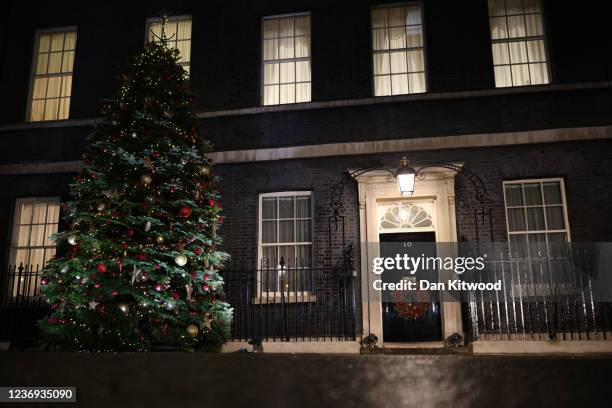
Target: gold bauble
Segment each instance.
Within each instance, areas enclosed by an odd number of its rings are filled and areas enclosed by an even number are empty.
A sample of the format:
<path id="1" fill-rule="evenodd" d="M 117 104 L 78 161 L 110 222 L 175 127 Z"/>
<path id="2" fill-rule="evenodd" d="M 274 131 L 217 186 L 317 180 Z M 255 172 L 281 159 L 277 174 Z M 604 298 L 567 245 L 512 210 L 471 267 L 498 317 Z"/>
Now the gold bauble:
<path id="1" fill-rule="evenodd" d="M 162 244 L 163 244 L 165 240 L 163 236 L 160 235 L 156 237 L 155 240 L 156 243 L 161 245 Z"/>
<path id="2" fill-rule="evenodd" d="M 211 169 L 209 165 L 208 164 L 204 164 L 200 167 L 199 172 L 201 176 L 206 176 L 210 175 L 211 171 Z"/>
<path id="3" fill-rule="evenodd" d="M 151 175 L 147 174 L 144 174 L 140 176 L 140 183 L 146 186 L 150 185 L 152 183 L 152 179 Z"/>
<path id="4" fill-rule="evenodd" d="M 190 324 L 186 329 L 187 334 L 192 337 L 196 337 L 197 336 L 199 332 L 199 328 L 196 325 Z"/>
<path id="5" fill-rule="evenodd" d="M 117 306 L 120 311 L 124 313 L 128 313 L 129 309 L 129 306 L 125 303 L 119 303 Z"/>
<path id="6" fill-rule="evenodd" d="M 99 212 L 104 211 L 104 210 L 106 207 L 104 203 L 100 203 L 97 205 L 97 209 Z"/>

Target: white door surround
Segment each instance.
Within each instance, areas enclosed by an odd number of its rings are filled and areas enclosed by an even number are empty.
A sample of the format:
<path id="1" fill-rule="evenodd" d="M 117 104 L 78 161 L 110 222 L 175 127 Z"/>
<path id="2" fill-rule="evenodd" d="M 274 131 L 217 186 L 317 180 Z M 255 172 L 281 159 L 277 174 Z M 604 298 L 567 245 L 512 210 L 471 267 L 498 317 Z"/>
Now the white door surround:
<path id="1" fill-rule="evenodd" d="M 387 172 L 375 170 L 355 177 L 358 184 L 360 237 L 361 247 L 361 268 L 363 332 L 364 337 L 371 333 L 379 338 L 379 345 L 383 345 L 382 307 L 380 293 L 369 289 L 378 275 L 373 274 L 371 266 L 374 258 L 379 256 L 379 239 L 380 227 L 379 207 L 388 205 L 389 201 L 423 204 L 433 210 L 429 212 L 433 222 L 433 228 L 400 228 L 395 232 L 422 231 L 435 231 L 437 242 L 457 242 L 454 184 L 456 172 L 442 167 L 432 167 L 422 170 L 423 177 L 417 177 L 414 193 L 411 197 L 402 197 L 399 193 L 395 180 L 389 181 Z M 443 339 L 456 332 L 464 336 L 463 332 L 460 302 L 441 302 L 442 328 Z M 424 346 L 418 343 L 409 343 L 413 346 Z M 454 163 L 461 168 L 462 164 Z M 441 347 L 443 342 L 438 342 Z"/>

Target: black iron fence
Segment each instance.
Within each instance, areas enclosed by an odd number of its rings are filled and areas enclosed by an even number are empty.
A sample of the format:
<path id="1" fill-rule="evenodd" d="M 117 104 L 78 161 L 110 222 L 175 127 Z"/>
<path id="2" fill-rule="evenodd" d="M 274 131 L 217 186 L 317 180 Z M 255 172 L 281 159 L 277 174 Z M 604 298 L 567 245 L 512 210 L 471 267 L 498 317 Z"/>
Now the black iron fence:
<path id="1" fill-rule="evenodd" d="M 9 266 L 6 273 L 0 276 L 0 339 L 10 340 L 12 345 L 25 345 L 35 344 L 39 336 L 35 325 L 36 321 L 48 313 L 49 309 L 40 296 L 41 273 L 38 265 L 32 266 L 19 264 L 19 266 Z"/>
<path id="2" fill-rule="evenodd" d="M 335 267 L 321 268 L 299 267 L 292 267 L 282 264 L 275 267 L 266 267 L 256 270 L 236 270 L 228 269 L 223 271 L 227 299 L 234 309 L 234 317 L 232 325 L 233 341 L 258 339 L 271 341 L 355 340 L 356 302 L 354 290 L 353 268 Z"/>
<path id="3" fill-rule="evenodd" d="M 610 300 L 608 277 L 602 275 L 596 264 L 597 257 L 580 251 L 568 250 L 564 256 L 535 256 L 528 258 L 500 254 L 486 262 L 486 267 L 476 279 L 492 281 L 501 281 L 501 291 L 471 291 L 463 308 L 468 340 L 612 340 L 612 304 Z"/>
<path id="4" fill-rule="evenodd" d="M 463 301 L 464 324 L 468 342 L 476 340 L 612 340 L 612 302 L 601 295 L 602 275 L 590 257 L 580 257 L 571 254 L 566 257 L 537 257 L 526 259 L 499 256 L 488 260 L 479 280 L 501 281 L 502 289 L 498 291 L 471 291 Z M 225 280 L 226 299 L 233 307 L 232 339 L 237 341 L 257 338 L 268 341 L 356 340 L 357 303 L 353 270 L 345 266 L 329 267 L 295 267 L 277 266 L 257 269 L 234 269 L 230 267 L 221 272 Z M 35 322 L 50 311 L 40 296 L 41 275 L 38 266 L 9 266 L 5 274 L 0 275 L 0 339 L 8 339 L 14 345 L 35 343 L 39 337 Z"/>

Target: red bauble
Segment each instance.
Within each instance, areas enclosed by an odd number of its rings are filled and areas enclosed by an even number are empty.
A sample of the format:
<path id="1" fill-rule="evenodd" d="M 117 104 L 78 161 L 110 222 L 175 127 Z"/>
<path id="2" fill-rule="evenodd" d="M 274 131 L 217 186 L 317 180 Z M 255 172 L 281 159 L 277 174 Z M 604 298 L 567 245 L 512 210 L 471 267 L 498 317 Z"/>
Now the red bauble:
<path id="1" fill-rule="evenodd" d="M 95 287 L 96 289 L 101 287 L 101 284 L 99 283 L 95 283 L 94 285 L 94 289 Z"/>
<path id="2" fill-rule="evenodd" d="M 179 209 L 179 215 L 185 218 L 189 217 L 192 213 L 192 209 L 188 207 L 184 206 Z"/>
<path id="3" fill-rule="evenodd" d="M 112 291 L 111 294 L 114 298 L 115 297 L 118 295 L 118 292 L 116 291 Z"/>
<path id="4" fill-rule="evenodd" d="M 122 242 L 120 245 L 123 250 L 127 250 L 129 248 L 129 244 L 125 242 Z"/>
<path id="5" fill-rule="evenodd" d="M 180 295 L 176 292 L 172 292 L 172 294 L 171 295 L 174 300 L 178 300 L 180 297 Z"/>
<path id="6" fill-rule="evenodd" d="M 107 269 L 106 265 L 101 263 L 97 265 L 97 271 L 101 273 L 105 273 L 107 270 Z"/>
<path id="7" fill-rule="evenodd" d="M 198 256 L 202 254 L 202 249 L 198 247 L 199 248 L 195 248 L 193 252 L 197 255 L 198 255 Z"/>
<path id="8" fill-rule="evenodd" d="M 163 289 L 161 283 L 160 285 L 159 283 L 155 285 L 154 289 L 159 292 Z"/>
<path id="9" fill-rule="evenodd" d="M 210 277 L 208 274 L 205 274 L 203 277 L 203 278 L 205 281 L 209 281 Z"/>
<path id="10" fill-rule="evenodd" d="M 161 156 L 160 152 L 157 151 L 153 153 L 153 155 L 155 158 L 159 158 Z"/>
<path id="11" fill-rule="evenodd" d="M 129 237 L 133 237 L 135 233 L 136 232 L 132 229 L 129 229 L 127 232 L 127 236 Z"/>
<path id="12" fill-rule="evenodd" d="M 209 206 L 211 207 L 215 206 L 215 200 L 213 199 L 209 199 L 208 202 Z"/>
<path id="13" fill-rule="evenodd" d="M 206 284 L 202 286 L 202 289 L 206 292 L 210 291 L 209 290 L 209 285 Z"/>

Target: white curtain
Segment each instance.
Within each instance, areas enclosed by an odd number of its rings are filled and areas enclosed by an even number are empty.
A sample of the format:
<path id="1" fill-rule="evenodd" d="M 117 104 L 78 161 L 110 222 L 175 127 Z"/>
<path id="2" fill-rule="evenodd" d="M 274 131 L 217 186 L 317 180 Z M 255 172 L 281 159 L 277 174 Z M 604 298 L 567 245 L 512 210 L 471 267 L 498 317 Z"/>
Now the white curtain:
<path id="1" fill-rule="evenodd" d="M 496 86 L 501 87 L 533 85 L 549 83 L 544 38 L 543 22 L 539 0 L 526 0 L 522 1 L 506 0 L 489 0 L 489 10 L 491 37 L 493 41 L 492 48 Z"/>
<path id="2" fill-rule="evenodd" d="M 11 263 L 17 267 L 21 264 L 29 270 L 40 271 L 56 253 L 55 243 L 50 239 L 51 235 L 57 232 L 59 217 L 59 202 L 34 202 L 30 201 L 18 203 L 16 210 L 16 217 L 18 223 L 14 232 L 13 245 L 13 254 Z M 25 275 L 21 280 L 11 282 L 13 295 L 33 296 L 40 283 L 40 275 L 33 276 Z"/>
<path id="3" fill-rule="evenodd" d="M 288 17 L 265 19 L 263 23 L 263 104 L 268 105 L 292 103 L 307 102 L 311 100 L 311 72 L 310 49 L 310 16 L 292 16 Z"/>
<path id="4" fill-rule="evenodd" d="M 38 51 L 35 57 L 35 69 L 34 73 L 29 117 L 31 121 L 36 121 L 66 119 L 69 117 L 69 109 L 76 40 L 76 31 L 65 31 L 67 32 L 40 33 L 38 39 Z"/>
<path id="5" fill-rule="evenodd" d="M 424 58 L 420 6 L 398 7 L 376 8 L 372 11 L 372 21 L 374 90 L 376 96 L 394 95 L 426 92 Z"/>

